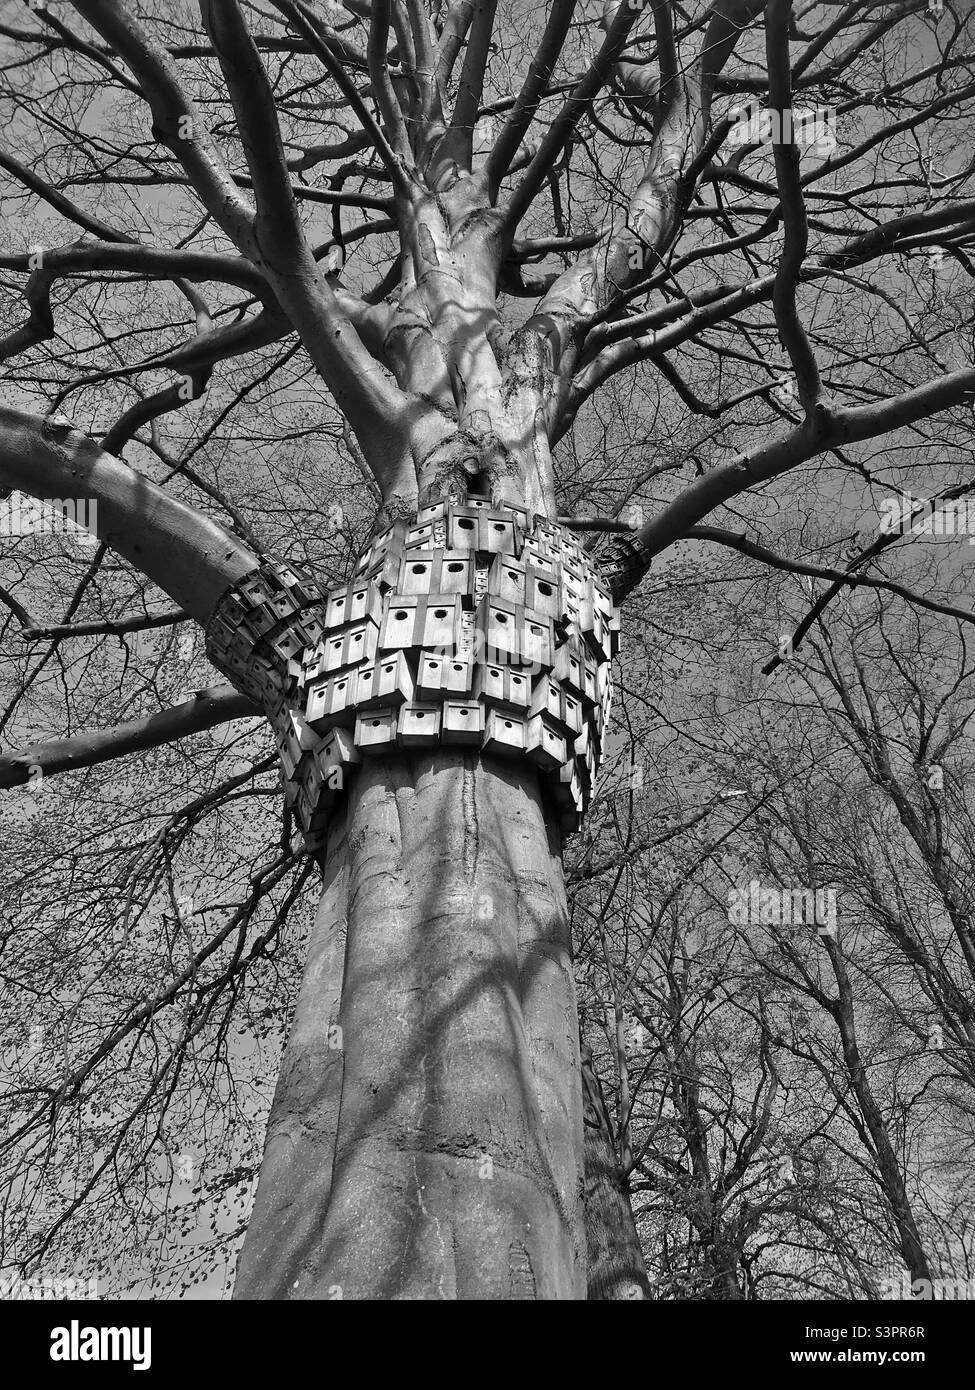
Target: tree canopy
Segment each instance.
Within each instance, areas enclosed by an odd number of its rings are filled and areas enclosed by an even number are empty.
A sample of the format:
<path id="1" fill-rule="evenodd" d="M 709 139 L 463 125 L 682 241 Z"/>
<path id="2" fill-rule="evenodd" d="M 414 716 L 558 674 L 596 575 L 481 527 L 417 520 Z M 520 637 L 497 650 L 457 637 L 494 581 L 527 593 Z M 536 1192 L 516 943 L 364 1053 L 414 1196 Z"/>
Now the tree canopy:
<path id="1" fill-rule="evenodd" d="M 614 732 L 585 830 L 566 844 L 585 1038 L 620 1184 L 631 1198 L 651 1282 L 659 1297 L 874 1297 L 887 1275 L 972 1277 L 970 1157 L 975 943 L 971 902 L 967 502 L 972 490 L 975 21 L 964 3 L 651 0 L 647 5 L 414 0 L 51 3 L 0 8 L 0 290 L 3 700 L 2 1039 L 3 1268 L 92 1270 L 108 1291 L 231 1287 L 318 874 L 282 804 L 273 743 L 260 709 L 209 665 L 201 631 L 221 593 L 268 554 L 300 562 L 330 585 L 344 581 L 373 530 L 443 489 L 468 486 L 578 525 L 624 606 Z M 792 920 L 732 921 L 727 893 L 750 882 L 836 891 L 838 932 L 796 931 Z M 25 498 L 85 502 L 95 534 L 25 521 Z"/>

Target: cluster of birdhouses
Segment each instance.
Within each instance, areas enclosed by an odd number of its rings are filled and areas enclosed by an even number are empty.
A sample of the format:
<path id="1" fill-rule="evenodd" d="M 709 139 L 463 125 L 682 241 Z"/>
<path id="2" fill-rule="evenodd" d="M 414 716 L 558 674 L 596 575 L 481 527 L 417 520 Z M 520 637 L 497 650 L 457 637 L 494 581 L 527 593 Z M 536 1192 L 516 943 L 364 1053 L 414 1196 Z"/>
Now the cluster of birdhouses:
<path id="1" fill-rule="evenodd" d="M 267 709 L 280 703 L 282 695 L 296 685 L 301 670 L 300 657 L 307 647 L 319 641 L 326 628 L 328 592 L 300 567 L 269 556 L 254 570 L 223 594 L 207 627 L 206 646 L 209 659 L 236 687 Z"/>
<path id="2" fill-rule="evenodd" d="M 604 578 L 612 587 L 615 594 L 620 598 L 625 597 L 639 582 L 648 569 L 652 558 L 636 535 L 619 534 L 613 537 L 610 543 L 609 553 L 602 562 L 601 569 Z"/>
<path id="3" fill-rule="evenodd" d="M 421 508 L 414 523 L 398 521 L 371 540 L 349 584 L 315 595 L 305 577 L 278 564 L 264 565 L 224 597 L 210 630 L 210 655 L 240 686 L 245 678 L 268 710 L 276 735 L 288 798 L 311 848 L 319 848 L 350 778 L 364 759 L 388 757 L 404 750 L 457 746 L 534 762 L 558 808 L 564 831 L 577 830 L 590 798 L 610 710 L 610 662 L 619 641 L 619 620 L 610 592 L 573 534 L 518 507 L 495 507 L 489 498 L 469 497 L 465 503 L 438 502 Z M 285 594 L 308 605 L 285 613 Z"/>

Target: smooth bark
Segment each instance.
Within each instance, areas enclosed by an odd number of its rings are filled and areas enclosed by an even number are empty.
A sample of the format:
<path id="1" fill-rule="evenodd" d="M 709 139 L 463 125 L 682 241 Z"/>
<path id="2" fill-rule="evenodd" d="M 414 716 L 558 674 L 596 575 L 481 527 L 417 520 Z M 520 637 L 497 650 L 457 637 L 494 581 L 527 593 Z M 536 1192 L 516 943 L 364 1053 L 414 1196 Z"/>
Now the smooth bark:
<path id="1" fill-rule="evenodd" d="M 306 1298 L 583 1299 L 586 1291 L 582 1202 L 583 1146 L 576 1005 L 559 841 L 546 816 L 534 767 L 441 751 L 366 763 L 351 783 L 345 821 L 330 834 L 325 891 L 270 1125 L 268 1143 L 253 1216 L 242 1253 L 236 1298 Z M 342 1051 L 330 1048 L 343 928 L 346 934 L 340 1013 Z"/>

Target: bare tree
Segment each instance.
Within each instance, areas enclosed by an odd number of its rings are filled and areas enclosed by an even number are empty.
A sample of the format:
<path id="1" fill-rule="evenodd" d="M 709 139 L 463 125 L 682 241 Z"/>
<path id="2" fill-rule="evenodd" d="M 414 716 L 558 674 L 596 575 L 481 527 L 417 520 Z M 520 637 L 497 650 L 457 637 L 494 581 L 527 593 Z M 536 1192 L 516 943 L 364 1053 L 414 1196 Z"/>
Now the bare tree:
<path id="1" fill-rule="evenodd" d="M 600 537 L 580 555 L 641 643 L 654 610 L 637 588 L 653 562 L 683 539 L 744 549 L 774 568 L 782 559 L 741 532 L 741 511 L 762 516 L 762 487 L 791 474 L 810 514 L 833 470 L 870 491 L 871 440 L 965 451 L 975 379 L 965 301 L 932 294 L 931 266 L 970 289 L 974 206 L 963 124 L 973 97 L 970 15 L 949 3 L 934 17 L 923 3 L 793 6 L 790 0 L 588 5 L 562 0 L 524 15 L 490 1 L 353 0 L 339 9 L 293 0 L 258 6 L 211 0 L 191 10 L 78 0 L 3 20 L 6 207 L 23 209 L 19 242 L 0 258 L 27 305 L 3 343 L 12 398 L 0 410 L 0 481 L 30 497 L 95 505 L 98 548 L 51 575 L 15 564 L 7 605 L 32 646 L 6 717 L 35 725 L 2 764 L 5 785 L 162 746 L 248 714 L 269 720 L 280 743 L 305 709 L 295 668 L 320 637 L 323 594 L 356 568 L 382 577 L 390 539 L 479 498 L 513 537 L 520 526 L 575 555 L 560 515 Z M 405 742 L 344 778 L 324 846 L 325 788 L 301 800 L 286 761 L 286 790 L 321 861 L 322 884 L 237 1279 L 237 1297 L 583 1298 L 586 1293 L 583 1090 L 562 849 L 569 818 L 538 773 L 545 758 Z M 247 890 L 218 931 L 187 932 L 179 910 L 169 916 L 173 967 L 154 990 L 144 979 L 111 1027 L 55 1085 L 39 1089 L 13 1139 L 21 1145 L 166 1008 L 185 1006 L 191 1039 L 272 945 L 313 869 L 285 835 L 273 855 L 255 853 Z M 64 645 L 172 622 L 206 628 L 209 657 L 230 684 L 97 732 L 51 739 L 37 701 Z M 255 751 L 246 769 L 173 811 L 137 866 L 118 864 L 125 953 L 142 943 L 128 925 L 170 873 L 171 845 L 268 768 Z M 870 547 L 813 571 L 836 585 L 891 584 Z M 328 440 L 349 514 L 313 464 Z M 151 1084 L 168 1095 L 186 1055 L 185 1037 Z M 689 1124 L 698 1100 L 693 1066 L 680 1081 Z M 672 423 L 645 423 L 630 455 L 636 415 L 647 406 Z M 807 144 L 797 112 L 808 102 L 820 124 Z M 650 519 L 618 522 L 629 501 L 651 506 Z M 180 610 L 146 605 L 145 580 Z M 252 615 L 286 591 L 285 613 Z M 579 633 L 553 629 L 567 651 Z M 721 506 L 726 525 L 701 526 Z"/>

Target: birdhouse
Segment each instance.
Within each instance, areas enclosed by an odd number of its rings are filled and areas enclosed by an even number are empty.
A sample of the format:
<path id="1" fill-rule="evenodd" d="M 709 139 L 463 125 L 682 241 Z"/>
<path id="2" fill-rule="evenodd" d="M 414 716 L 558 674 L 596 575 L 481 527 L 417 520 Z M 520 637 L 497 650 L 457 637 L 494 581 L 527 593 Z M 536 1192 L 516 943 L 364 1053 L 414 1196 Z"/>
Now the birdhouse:
<path id="1" fill-rule="evenodd" d="M 609 726 L 612 707 L 612 687 L 608 685 L 603 695 L 599 712 L 601 716 L 600 725 L 600 733 Z"/>
<path id="2" fill-rule="evenodd" d="M 325 609 L 317 607 L 303 611 L 299 622 L 295 624 L 293 630 L 304 637 L 306 646 L 312 646 L 323 636 L 325 629 L 324 623 Z"/>
<path id="3" fill-rule="evenodd" d="M 537 513 L 534 516 L 532 529 L 535 537 L 542 537 L 559 542 L 562 537 L 562 528 L 541 514 Z"/>
<path id="4" fill-rule="evenodd" d="M 574 617 L 575 624 L 586 646 L 598 657 L 599 649 L 595 642 L 595 636 L 601 629 L 602 617 L 589 596 L 584 594 L 577 599 Z"/>
<path id="5" fill-rule="evenodd" d="M 446 745 L 480 745 L 484 730 L 484 707 L 477 702 L 458 700 L 446 700 L 443 705 L 441 722 L 442 742 Z"/>
<path id="6" fill-rule="evenodd" d="M 497 554 L 492 562 L 488 576 L 487 593 L 517 605 L 524 605 L 526 600 L 526 566 L 520 561 L 508 555 Z"/>
<path id="7" fill-rule="evenodd" d="M 313 756 L 323 775 L 334 786 L 336 782 L 335 774 L 339 772 L 344 775 L 349 768 L 361 763 L 361 757 L 355 745 L 354 735 L 348 728 L 336 727 L 329 734 L 323 743 L 313 751 Z M 345 782 L 339 782 L 340 787 Z"/>
<path id="8" fill-rule="evenodd" d="M 371 662 L 377 654 L 379 632 L 378 625 L 371 618 L 351 625 L 344 633 L 342 659 L 342 666 L 358 665 L 363 662 Z"/>
<path id="9" fill-rule="evenodd" d="M 423 596 L 397 594 L 390 594 L 380 633 L 379 648 L 380 652 L 391 652 L 420 646 L 426 601 Z"/>
<path id="10" fill-rule="evenodd" d="M 594 601 L 606 617 L 610 616 L 614 610 L 612 592 L 608 584 L 597 574 L 593 572 L 590 577 L 593 589 Z"/>
<path id="11" fill-rule="evenodd" d="M 316 734 L 300 712 L 284 706 L 273 722 L 279 750 L 287 750 L 293 762 L 298 763 L 303 753 L 313 748 L 318 741 Z"/>
<path id="12" fill-rule="evenodd" d="M 397 730 L 397 740 L 401 747 L 433 747 L 439 743 L 441 710 L 439 705 L 432 703 L 410 702 L 400 706 Z"/>
<path id="13" fill-rule="evenodd" d="M 376 585 L 382 593 L 397 589 L 399 585 L 402 562 L 400 554 L 384 555 L 370 565 L 363 567 L 361 571 L 357 568 L 356 574 L 358 578 L 366 578 Z"/>
<path id="14" fill-rule="evenodd" d="M 619 607 L 613 605 L 608 621 L 608 630 L 610 646 L 610 659 L 614 659 L 618 655 L 621 637 L 621 615 Z"/>
<path id="15" fill-rule="evenodd" d="M 447 504 L 444 500 L 430 503 L 418 509 L 417 518 L 418 523 L 433 522 L 446 519 L 447 509 Z"/>
<path id="16" fill-rule="evenodd" d="M 320 732 L 324 732 L 328 729 L 327 713 L 329 689 L 331 678 L 323 675 L 308 683 L 305 689 L 305 698 L 304 717 L 311 727 Z"/>
<path id="17" fill-rule="evenodd" d="M 329 594 L 326 612 L 326 628 L 330 630 L 342 629 L 357 622 L 368 620 L 378 625 L 382 612 L 382 596 L 376 584 L 367 580 L 360 580 L 334 590 Z"/>
<path id="18" fill-rule="evenodd" d="M 407 552 L 417 549 L 424 549 L 431 548 L 434 543 L 434 528 L 436 524 L 432 521 L 411 525 L 407 530 L 405 546 Z"/>
<path id="19" fill-rule="evenodd" d="M 587 802 L 590 789 L 595 781 L 598 771 L 600 759 L 594 745 L 590 744 L 584 755 L 584 763 L 589 778 L 584 781 L 584 790 Z"/>
<path id="20" fill-rule="evenodd" d="M 468 595 L 472 592 L 474 568 L 472 556 L 469 552 L 444 550 L 441 553 L 439 581 L 437 588 L 442 594 L 453 594 Z"/>
<path id="21" fill-rule="evenodd" d="M 327 727 L 333 727 L 338 725 L 353 726 L 355 721 L 355 696 L 357 685 L 357 672 L 335 674 L 329 682 L 326 710 Z"/>
<path id="22" fill-rule="evenodd" d="M 522 668 L 510 667 L 504 669 L 504 694 L 505 704 L 511 708 L 521 711 L 528 711 L 531 701 L 532 685 L 530 674 Z"/>
<path id="23" fill-rule="evenodd" d="M 258 653 L 253 653 L 245 671 L 251 684 L 258 693 L 259 697 L 266 705 L 276 699 L 283 687 L 283 679 L 277 664 Z"/>
<path id="24" fill-rule="evenodd" d="M 551 618 L 560 617 L 562 605 L 560 586 L 554 566 L 542 568 L 530 563 L 526 565 L 525 588 L 525 606 L 536 613 Z"/>
<path id="25" fill-rule="evenodd" d="M 484 511 L 491 510 L 493 506 L 491 497 L 487 495 L 468 494 L 467 505 L 472 508 L 479 511 Z"/>
<path id="26" fill-rule="evenodd" d="M 375 537 L 359 559 L 356 568 L 357 576 L 370 578 L 383 590 L 397 587 L 400 563 L 405 552 L 407 527 L 403 520 L 399 520 Z"/>
<path id="27" fill-rule="evenodd" d="M 583 680 L 581 692 L 584 716 L 596 709 L 600 702 L 601 698 L 598 687 L 598 673 L 601 668 L 599 664 L 589 652 L 584 652 L 583 657 Z"/>
<path id="28" fill-rule="evenodd" d="M 320 799 L 323 803 L 329 800 L 328 793 L 322 794 L 323 783 L 327 783 L 327 778 L 313 754 L 303 761 L 301 768 L 301 775 L 299 784 L 303 797 L 309 804 L 312 814 L 318 806 Z M 299 806 L 303 799 L 299 796 Z"/>
<path id="29" fill-rule="evenodd" d="M 242 678 L 246 677 L 248 673 L 249 662 L 238 654 L 229 649 L 224 655 L 222 659 L 222 664 L 229 672 Z"/>
<path id="30" fill-rule="evenodd" d="M 284 776 L 284 785 L 289 785 L 294 779 L 303 755 L 299 752 L 296 756 L 292 748 L 285 744 L 279 743 L 277 751 Z"/>
<path id="31" fill-rule="evenodd" d="M 520 628 L 524 620 L 524 607 L 489 594 L 482 602 L 478 609 L 478 629 L 488 661 L 505 662 L 519 659 L 521 646 Z"/>
<path id="32" fill-rule="evenodd" d="M 267 639 L 268 645 L 286 661 L 297 659 L 305 649 L 307 643 L 303 634 L 294 628 L 287 628 L 278 634 Z"/>
<path id="33" fill-rule="evenodd" d="M 545 771 L 553 771 L 561 767 L 568 759 L 568 751 L 565 739 L 560 731 L 560 727 L 548 714 L 542 713 L 529 718 L 527 722 L 526 755 Z"/>
<path id="34" fill-rule="evenodd" d="M 401 558 L 406 548 L 407 524 L 403 519 L 398 519 L 383 531 L 377 534 L 371 541 L 370 550 L 373 562 L 390 557 Z"/>
<path id="35" fill-rule="evenodd" d="M 479 549 L 479 509 L 469 505 L 451 504 L 448 510 L 447 525 L 448 547 L 452 550 L 470 551 Z"/>
<path id="36" fill-rule="evenodd" d="M 551 670 L 555 657 L 554 620 L 525 609 L 521 630 L 520 648 L 522 661 L 540 670 Z"/>
<path id="37" fill-rule="evenodd" d="M 562 709 L 563 692 L 555 679 L 542 674 L 533 684 L 529 710 L 531 716 L 537 716 L 543 712 L 556 719 L 561 719 Z"/>
<path id="38" fill-rule="evenodd" d="M 334 635 L 326 635 L 323 643 L 324 653 L 324 674 L 333 673 L 341 669 L 346 663 L 344 655 L 345 649 L 345 634 L 340 632 Z"/>
<path id="39" fill-rule="evenodd" d="M 363 712 L 357 717 L 354 734 L 356 747 L 363 757 L 380 755 L 396 747 L 397 741 L 398 709 L 386 707 L 377 707 Z"/>
<path id="40" fill-rule="evenodd" d="M 484 739 L 482 745 L 482 753 L 505 757 L 516 757 L 524 754 L 526 745 L 526 727 L 524 719 L 507 710 L 491 708 L 486 713 Z"/>
<path id="41" fill-rule="evenodd" d="M 260 603 L 250 610 L 246 619 L 246 629 L 256 638 L 263 636 L 280 622 L 280 617 L 269 603 Z"/>
<path id="42" fill-rule="evenodd" d="M 414 679 L 405 651 L 399 651 L 394 654 L 379 658 L 373 663 L 359 670 L 357 677 L 356 704 L 361 707 L 398 705 L 414 698 Z"/>
<path id="43" fill-rule="evenodd" d="M 245 661 L 249 660 L 251 654 L 256 644 L 256 640 L 253 635 L 249 633 L 246 627 L 240 626 L 234 632 L 228 644 L 228 652 Z"/>
<path id="44" fill-rule="evenodd" d="M 433 702 L 443 698 L 444 658 L 424 651 L 420 656 L 418 664 L 416 694 L 420 702 Z"/>
<path id="45" fill-rule="evenodd" d="M 573 759 L 569 762 L 564 763 L 559 771 L 559 783 L 567 795 L 567 810 L 572 810 L 577 815 L 581 815 L 588 804 L 588 788 L 579 774 L 579 759 Z"/>
<path id="46" fill-rule="evenodd" d="M 318 799 L 299 787 L 294 809 L 302 827 L 307 848 L 314 849 L 321 847 L 331 816 L 331 804 L 319 807 Z"/>
<path id="47" fill-rule="evenodd" d="M 462 603 L 460 596 L 455 594 L 435 594 L 428 597 L 425 604 L 421 640 L 423 648 L 438 647 L 455 651 L 460 644 Z"/>
<path id="48" fill-rule="evenodd" d="M 285 804 L 289 809 L 295 808 L 300 789 L 298 782 L 293 777 L 285 773 L 282 779 L 282 785 Z"/>
<path id="49" fill-rule="evenodd" d="M 310 589 L 315 590 L 315 581 L 301 568 L 281 559 L 272 560 L 276 582 L 290 592 L 300 591 Z"/>
<path id="50" fill-rule="evenodd" d="M 241 597 L 233 592 L 229 592 L 223 596 L 220 602 L 220 615 L 233 633 L 242 624 L 250 610 L 251 605 L 243 601 Z"/>
<path id="51" fill-rule="evenodd" d="M 573 747 L 573 753 L 578 761 L 587 763 L 597 768 L 601 759 L 602 741 L 598 730 L 592 722 L 585 724 L 581 733 L 576 737 Z"/>
<path id="52" fill-rule="evenodd" d="M 438 655 L 432 652 L 425 652 L 419 657 L 417 697 L 422 701 L 439 700 L 449 696 L 457 697 L 470 694 L 473 677 L 474 663 L 469 656 Z"/>
<path id="53" fill-rule="evenodd" d="M 269 601 L 272 596 L 272 592 L 264 576 L 257 570 L 245 576 L 238 586 L 238 591 L 247 606 L 252 608 Z"/>
<path id="54" fill-rule="evenodd" d="M 292 594 L 286 590 L 281 590 L 272 594 L 267 604 L 279 620 L 287 618 L 298 611 L 298 606 Z"/>
<path id="55" fill-rule="evenodd" d="M 477 548 L 482 551 L 497 554 L 518 555 L 522 540 L 520 529 L 513 517 L 503 511 L 483 510 L 478 522 L 478 535 Z"/>
<path id="56" fill-rule="evenodd" d="M 533 537 L 525 541 L 522 547 L 520 557 L 523 561 L 541 570 L 547 567 L 553 568 L 560 563 L 561 552 L 558 546 L 544 537 Z"/>
<path id="57" fill-rule="evenodd" d="M 575 759 L 569 759 L 561 765 L 558 777 L 550 782 L 550 788 L 557 804 L 564 809 L 580 813 L 584 808 L 586 796 Z"/>
<path id="58" fill-rule="evenodd" d="M 585 690 L 583 656 L 577 641 L 571 639 L 556 650 L 552 674 L 563 687 L 583 695 Z"/>
<path id="59" fill-rule="evenodd" d="M 476 665 L 474 669 L 473 692 L 477 699 L 487 704 L 506 704 L 505 669 L 501 666 L 490 663 Z"/>
<path id="60" fill-rule="evenodd" d="M 473 570 L 473 554 L 463 551 L 455 552 L 437 548 L 433 550 L 411 552 L 404 561 L 401 593 L 433 598 L 439 595 L 460 596 L 469 604 Z"/>
<path id="61" fill-rule="evenodd" d="M 237 630 L 237 624 L 232 625 L 219 611 L 211 620 L 207 628 L 207 639 L 208 643 L 220 648 L 229 648 Z"/>
<path id="62" fill-rule="evenodd" d="M 416 549 L 410 556 L 405 558 L 401 568 L 399 591 L 405 595 L 427 595 L 433 590 L 439 575 L 440 557 L 437 552 Z"/>
<path id="63" fill-rule="evenodd" d="M 566 690 L 561 690 L 561 722 L 565 731 L 574 738 L 582 732 L 584 725 L 584 716 L 581 698 Z"/>

